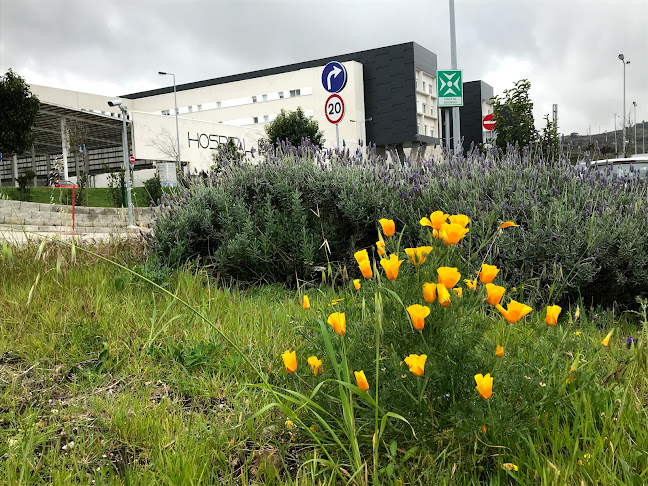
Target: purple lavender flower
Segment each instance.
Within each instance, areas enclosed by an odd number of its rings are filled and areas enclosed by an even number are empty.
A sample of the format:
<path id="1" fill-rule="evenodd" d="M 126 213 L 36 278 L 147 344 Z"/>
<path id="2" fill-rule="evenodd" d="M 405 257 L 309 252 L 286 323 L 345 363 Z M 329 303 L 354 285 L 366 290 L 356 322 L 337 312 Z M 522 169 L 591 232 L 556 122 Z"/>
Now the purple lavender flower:
<path id="1" fill-rule="evenodd" d="M 629 350 L 632 346 L 634 343 L 636 346 L 636 339 L 630 336 L 627 339 L 627 346 Z"/>

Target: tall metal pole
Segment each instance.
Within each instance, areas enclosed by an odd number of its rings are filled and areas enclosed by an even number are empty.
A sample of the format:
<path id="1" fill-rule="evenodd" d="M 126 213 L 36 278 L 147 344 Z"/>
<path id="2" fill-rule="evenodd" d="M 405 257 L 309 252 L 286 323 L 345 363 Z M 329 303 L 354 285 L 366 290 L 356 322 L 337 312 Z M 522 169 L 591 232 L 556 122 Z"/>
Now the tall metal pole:
<path id="1" fill-rule="evenodd" d="M 131 175 L 129 154 L 126 122 L 127 112 L 127 107 L 122 104 L 119 107 L 122 114 L 123 126 L 123 153 L 125 169 L 125 174 L 127 194 L 128 227 L 133 226 L 133 215 L 131 193 Z"/>
<path id="2" fill-rule="evenodd" d="M 615 153 L 618 157 L 619 153 L 618 151 L 617 136 L 617 128 L 616 123 L 617 117 L 617 113 L 615 113 L 614 116 L 614 127 Z"/>
<path id="3" fill-rule="evenodd" d="M 455 27 L 455 19 L 454 0 L 449 0 L 450 26 L 451 57 L 451 68 L 455 71 L 457 68 L 456 38 Z M 456 151 L 460 150 L 461 146 L 460 121 L 460 116 L 459 107 L 453 107 L 452 110 L 453 127 L 454 149 Z M 461 88 L 463 92 L 463 86 Z"/>
<path id="4" fill-rule="evenodd" d="M 623 116 L 622 139 L 622 146 L 623 156 L 624 158 L 626 153 L 625 148 L 625 143 L 626 137 L 625 138 L 626 115 L 625 111 L 626 109 L 626 94 L 625 90 L 626 80 L 625 82 L 626 76 L 626 65 L 631 61 L 625 61 L 624 54 L 619 54 L 618 58 L 622 61 L 623 67 Z"/>
<path id="5" fill-rule="evenodd" d="M 636 110 L 637 104 L 634 100 L 633 102 L 634 110 L 634 136 L 635 148 L 634 153 L 636 154 L 638 153 L 637 148 L 637 129 Z"/>
<path id="6" fill-rule="evenodd" d="M 177 141 L 177 157 L 176 161 L 177 163 L 177 167 L 181 169 L 180 147 L 179 138 L 178 112 L 177 98 L 176 81 L 174 73 L 162 72 L 158 72 L 159 75 L 169 75 L 173 77 L 174 100 L 175 110 L 176 131 Z"/>
<path id="7" fill-rule="evenodd" d="M 177 95 L 175 74 L 172 74 L 173 78 L 174 93 L 175 115 L 176 126 L 177 140 L 177 163 L 178 167 L 181 167 L 180 149 L 179 136 L 178 112 Z"/>

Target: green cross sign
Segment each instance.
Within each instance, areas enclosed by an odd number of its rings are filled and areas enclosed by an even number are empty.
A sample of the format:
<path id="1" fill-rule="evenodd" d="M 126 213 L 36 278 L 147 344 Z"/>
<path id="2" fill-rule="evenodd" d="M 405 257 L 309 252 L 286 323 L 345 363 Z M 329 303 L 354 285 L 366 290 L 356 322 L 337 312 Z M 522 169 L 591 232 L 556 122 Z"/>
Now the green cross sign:
<path id="1" fill-rule="evenodd" d="M 437 82 L 438 104 L 439 107 L 458 107 L 463 106 L 463 93 L 462 70 L 439 70 L 437 73 Z"/>

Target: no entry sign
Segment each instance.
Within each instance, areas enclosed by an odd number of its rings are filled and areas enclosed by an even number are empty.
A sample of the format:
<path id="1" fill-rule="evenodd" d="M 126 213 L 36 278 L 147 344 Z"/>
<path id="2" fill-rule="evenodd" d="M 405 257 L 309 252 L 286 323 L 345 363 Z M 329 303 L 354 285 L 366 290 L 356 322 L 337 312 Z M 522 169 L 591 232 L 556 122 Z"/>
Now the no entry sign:
<path id="1" fill-rule="evenodd" d="M 497 123 L 493 114 L 487 114 L 483 119 L 482 126 L 483 124 L 484 129 L 490 131 L 494 129 L 497 124 Z"/>
<path id="2" fill-rule="evenodd" d="M 345 109 L 343 100 L 339 95 L 333 94 L 326 100 L 325 107 L 325 115 L 328 121 L 333 124 L 338 124 L 343 118 Z"/>

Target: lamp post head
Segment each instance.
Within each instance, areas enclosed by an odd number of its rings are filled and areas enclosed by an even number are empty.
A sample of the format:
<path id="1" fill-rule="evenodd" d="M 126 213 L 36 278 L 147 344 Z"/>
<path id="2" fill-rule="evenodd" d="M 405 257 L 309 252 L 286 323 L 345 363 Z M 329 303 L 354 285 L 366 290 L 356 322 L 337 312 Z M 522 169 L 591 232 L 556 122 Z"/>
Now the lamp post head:
<path id="1" fill-rule="evenodd" d="M 165 72 L 161 72 L 161 71 L 157 73 L 160 75 L 167 75 L 167 73 Z"/>
<path id="2" fill-rule="evenodd" d="M 619 53 L 618 58 L 623 61 L 624 59 L 624 54 L 620 54 Z"/>

